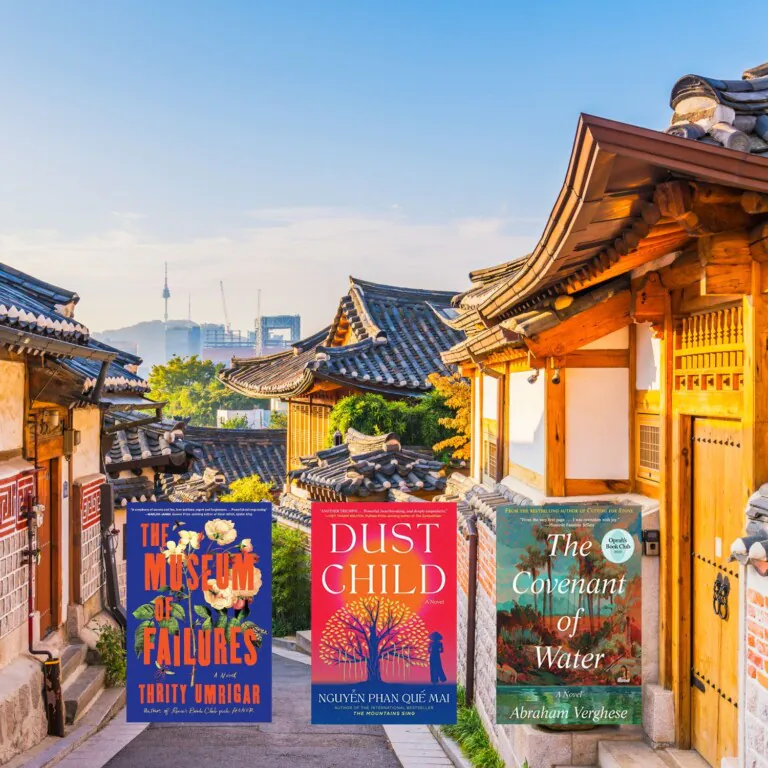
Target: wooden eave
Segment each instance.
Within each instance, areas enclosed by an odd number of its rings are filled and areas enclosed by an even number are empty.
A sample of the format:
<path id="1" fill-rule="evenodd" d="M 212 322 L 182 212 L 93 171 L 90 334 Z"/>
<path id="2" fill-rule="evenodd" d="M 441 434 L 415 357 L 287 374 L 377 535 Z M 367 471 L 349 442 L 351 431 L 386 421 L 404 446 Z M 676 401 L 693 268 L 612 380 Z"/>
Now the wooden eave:
<path id="1" fill-rule="evenodd" d="M 546 291 L 553 295 L 565 292 L 564 281 L 642 222 L 643 207 L 649 204 L 657 183 L 678 176 L 763 193 L 768 193 L 768 159 L 588 115 L 581 115 L 565 181 L 537 246 L 516 275 L 501 285 L 477 309 L 488 324 L 528 306 L 525 300 L 537 298 Z M 682 246 L 689 238 L 676 230 L 673 222 L 659 221 L 644 235 L 659 240 L 642 256 L 650 260 Z M 635 252 L 637 248 L 627 248 L 619 263 Z M 628 270 L 617 267 L 612 274 Z"/>

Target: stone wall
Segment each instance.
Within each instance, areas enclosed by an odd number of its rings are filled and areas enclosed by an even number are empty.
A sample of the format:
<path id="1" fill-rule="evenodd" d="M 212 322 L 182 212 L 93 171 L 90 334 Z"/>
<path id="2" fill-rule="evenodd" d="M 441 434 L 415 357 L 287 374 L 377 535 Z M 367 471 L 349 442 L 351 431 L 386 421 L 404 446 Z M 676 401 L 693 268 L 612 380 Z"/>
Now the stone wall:
<path id="1" fill-rule="evenodd" d="M 745 768 L 768 768 L 768 576 L 761 576 L 753 566 L 747 566 L 746 571 L 746 585 L 747 607 L 746 634 L 747 653 L 745 694 L 746 704 L 744 731 L 746 745 Z"/>

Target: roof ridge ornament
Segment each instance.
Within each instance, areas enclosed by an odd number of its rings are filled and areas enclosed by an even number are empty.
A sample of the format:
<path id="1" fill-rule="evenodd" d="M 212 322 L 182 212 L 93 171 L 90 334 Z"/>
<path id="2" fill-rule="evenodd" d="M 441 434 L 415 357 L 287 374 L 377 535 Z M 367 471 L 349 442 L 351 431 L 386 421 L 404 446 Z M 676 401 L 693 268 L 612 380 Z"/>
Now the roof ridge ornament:
<path id="1" fill-rule="evenodd" d="M 742 75 L 742 80 L 751 80 L 762 77 L 768 76 L 768 62 L 766 62 L 744 71 Z"/>

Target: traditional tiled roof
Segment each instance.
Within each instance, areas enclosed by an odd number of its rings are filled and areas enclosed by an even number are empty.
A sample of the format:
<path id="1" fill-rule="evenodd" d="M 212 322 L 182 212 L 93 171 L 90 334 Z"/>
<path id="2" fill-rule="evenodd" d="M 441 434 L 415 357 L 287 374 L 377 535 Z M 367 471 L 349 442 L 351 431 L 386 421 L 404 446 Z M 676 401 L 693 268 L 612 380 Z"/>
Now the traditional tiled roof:
<path id="1" fill-rule="evenodd" d="M 135 373 L 136 367 L 141 364 L 142 359 L 116 349 L 94 339 L 89 339 L 88 343 L 89 347 L 117 353 L 116 360 L 109 365 L 102 390 L 105 393 L 117 393 L 121 392 L 142 393 L 148 392 L 150 388 L 147 382 L 140 376 Z M 57 360 L 57 364 L 65 368 L 83 381 L 83 393 L 87 394 L 91 392 L 97 381 L 100 373 L 101 363 L 97 360 L 74 358 Z"/>
<path id="2" fill-rule="evenodd" d="M 47 347 L 60 341 L 76 347 L 68 346 L 64 351 L 51 348 L 52 365 L 64 370 L 82 382 L 82 395 L 91 393 L 99 377 L 103 360 L 114 352 L 115 358 L 109 364 L 102 389 L 102 393 L 123 392 L 146 392 L 149 388 L 146 382 L 135 373 L 142 359 L 124 352 L 91 338 L 88 328 L 74 319 L 73 315 L 79 296 L 75 293 L 52 285 L 4 264 L 0 264 L 0 328 L 7 328 L 25 335 L 25 339 L 48 339 Z"/>
<path id="3" fill-rule="evenodd" d="M 192 449 L 184 441 L 184 423 L 175 420 L 163 419 L 147 425 L 133 426 L 133 423 L 146 418 L 146 413 L 108 411 L 105 415 L 105 427 L 110 429 L 125 424 L 125 429 L 110 433 L 112 444 L 103 457 L 108 472 L 122 471 L 121 465 L 134 462 L 145 464 L 160 465 L 171 464 L 179 467 L 196 458 L 192 456 Z"/>
<path id="4" fill-rule="evenodd" d="M 307 530 L 311 529 L 311 501 L 299 498 L 290 494 L 283 494 L 278 505 L 273 506 L 273 517 L 284 520 L 290 525 Z"/>
<path id="5" fill-rule="evenodd" d="M 61 339 L 73 343 L 85 343 L 90 336 L 89 329 L 71 318 L 71 308 L 79 299 L 78 294 L 52 285 L 4 264 L 0 264 L 0 325 L 16 328 L 32 333 Z"/>
<path id="6" fill-rule="evenodd" d="M 442 322 L 436 311 L 450 309 L 452 293 L 381 285 L 351 278 L 349 293 L 341 299 L 335 319 L 329 328 L 295 345 L 288 351 L 261 358 L 234 359 L 232 368 L 222 372 L 221 379 L 234 390 L 253 396 L 294 396 L 310 390 L 316 378 L 331 381 L 356 389 L 406 396 L 420 395 L 432 388 L 427 377 L 432 373 L 449 373 L 439 354 L 461 340 L 463 333 Z"/>
<path id="7" fill-rule="evenodd" d="M 185 426 L 185 440 L 187 445 L 195 449 L 196 458 L 192 465 L 192 471 L 202 473 L 205 467 L 214 467 L 224 475 L 227 484 L 247 476 L 258 475 L 264 482 L 272 482 L 277 488 L 283 485 L 286 469 L 286 430 L 268 429 L 226 429 Z"/>
<path id="8" fill-rule="evenodd" d="M 183 481 L 175 484 L 168 494 L 168 498 L 171 502 L 184 503 L 213 500 L 227 491 L 227 483 L 223 473 L 213 468 L 208 467 L 200 474 L 195 473 Z"/>
<path id="9" fill-rule="evenodd" d="M 743 72 L 741 80 L 724 80 L 696 75 L 687 75 L 677 81 L 672 91 L 670 105 L 675 111 L 666 133 L 739 151 L 760 154 L 768 153 L 768 63 Z"/>
<path id="10" fill-rule="evenodd" d="M 319 451 L 312 456 L 302 459 L 302 466 L 290 472 L 289 476 L 302 487 L 327 489 L 345 497 L 365 497 L 372 494 L 385 493 L 390 489 L 398 489 L 405 492 L 438 491 L 446 487 L 442 463 L 433 459 L 431 454 L 402 447 L 396 435 L 366 436 L 350 428 L 346 436 L 346 442 L 338 446 Z"/>
<path id="11" fill-rule="evenodd" d="M 130 502 L 136 503 L 143 502 L 153 502 L 158 500 L 158 496 L 155 492 L 154 484 L 151 479 L 143 475 L 133 476 L 122 477 L 110 480 L 113 489 L 114 505 L 125 507 Z"/>

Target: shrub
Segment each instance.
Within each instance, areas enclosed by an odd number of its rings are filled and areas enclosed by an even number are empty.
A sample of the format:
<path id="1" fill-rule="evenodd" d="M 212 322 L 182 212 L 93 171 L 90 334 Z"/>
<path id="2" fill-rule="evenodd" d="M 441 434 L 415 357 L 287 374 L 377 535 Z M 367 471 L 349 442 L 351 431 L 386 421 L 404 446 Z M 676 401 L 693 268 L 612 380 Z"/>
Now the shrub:
<path id="1" fill-rule="evenodd" d="M 272 501 L 272 483 L 264 483 L 258 475 L 253 475 L 232 482 L 229 486 L 229 493 L 222 495 L 219 500 L 225 502 L 243 503 L 247 502 Z"/>
<path id="2" fill-rule="evenodd" d="M 272 528 L 273 559 L 272 570 L 273 592 L 273 636 L 277 637 L 294 634 L 298 631 L 308 629 L 310 625 L 310 559 L 307 550 L 307 539 L 305 534 L 298 530 L 276 525 Z"/>
<path id="3" fill-rule="evenodd" d="M 106 686 L 111 687 L 124 686 L 126 681 L 126 663 L 125 634 L 123 629 L 104 623 L 97 626 L 98 639 L 96 647 L 106 669 Z"/>
<path id="4" fill-rule="evenodd" d="M 444 398 L 439 392 L 433 390 L 421 398 L 411 398 L 404 400 L 387 400 L 381 395 L 370 393 L 345 397 L 336 404 L 331 412 L 327 445 L 332 445 L 334 432 L 338 429 L 343 435 L 351 428 L 368 435 L 396 434 L 403 445 L 426 446 L 431 447 L 451 437 L 453 433 L 441 421 L 452 416 L 453 412 L 446 406 Z"/>
<path id="5" fill-rule="evenodd" d="M 476 707 L 466 707 L 465 692 L 459 685 L 457 699 L 457 721 L 455 725 L 442 726 L 443 731 L 458 743 L 465 755 L 476 768 L 504 768 L 505 764 L 492 745 Z"/>

